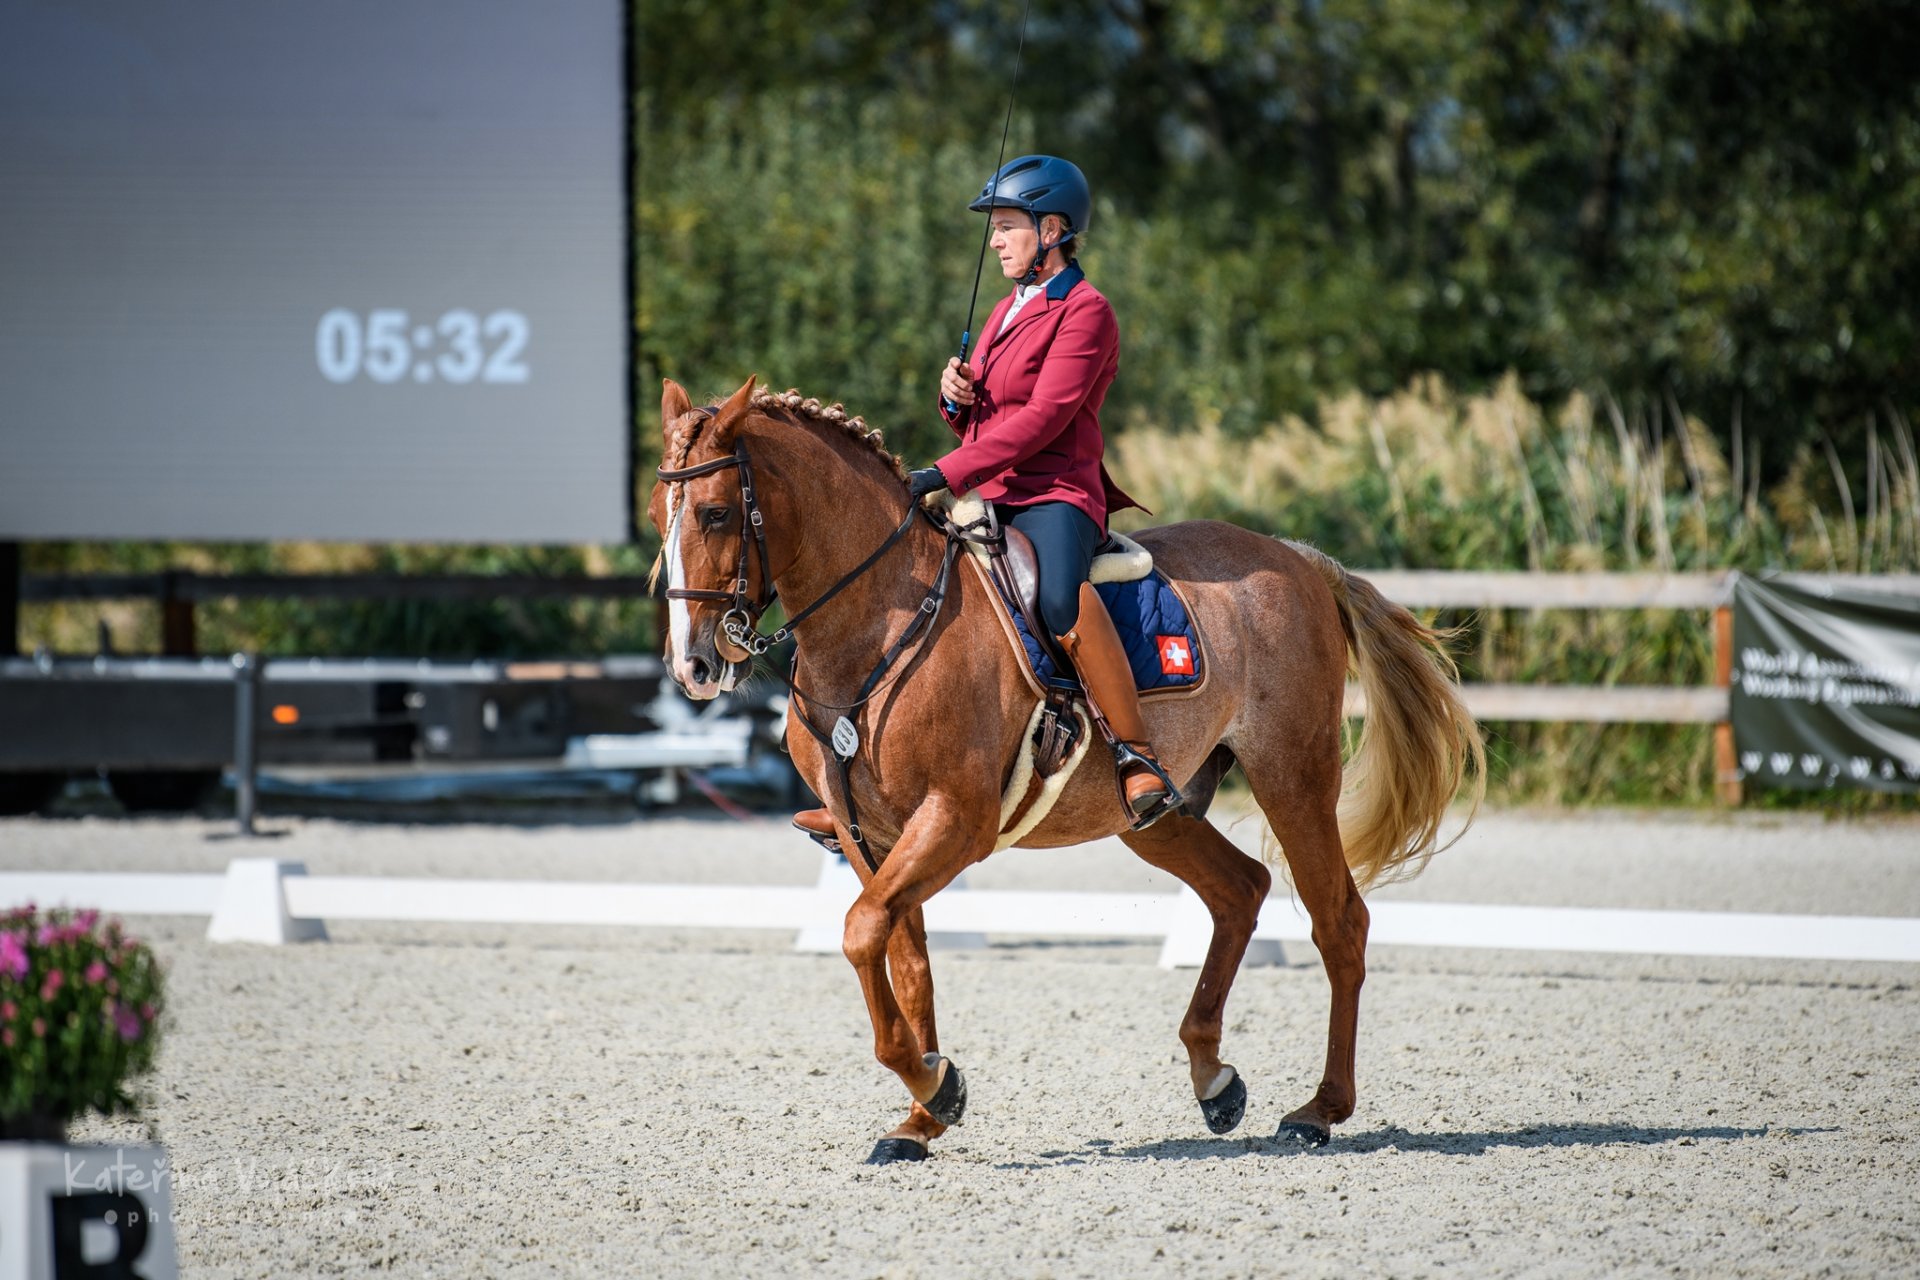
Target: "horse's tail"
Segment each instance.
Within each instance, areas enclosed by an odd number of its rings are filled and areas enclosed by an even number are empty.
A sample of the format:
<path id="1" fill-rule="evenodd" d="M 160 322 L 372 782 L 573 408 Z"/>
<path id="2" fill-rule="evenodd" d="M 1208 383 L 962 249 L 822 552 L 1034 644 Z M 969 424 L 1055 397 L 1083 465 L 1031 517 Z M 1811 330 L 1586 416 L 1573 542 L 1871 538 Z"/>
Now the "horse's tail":
<path id="1" fill-rule="evenodd" d="M 1338 816 L 1347 863 L 1360 887 L 1416 875 L 1443 845 L 1438 839 L 1445 812 L 1465 782 L 1469 787 L 1469 825 L 1485 794 L 1484 737 L 1458 694 L 1458 670 L 1445 646 L 1453 633 L 1425 627 L 1408 610 L 1385 599 L 1375 587 L 1317 549 L 1289 542 L 1324 577 L 1338 605 L 1365 702 L 1365 716 L 1357 747 L 1345 765 Z"/>

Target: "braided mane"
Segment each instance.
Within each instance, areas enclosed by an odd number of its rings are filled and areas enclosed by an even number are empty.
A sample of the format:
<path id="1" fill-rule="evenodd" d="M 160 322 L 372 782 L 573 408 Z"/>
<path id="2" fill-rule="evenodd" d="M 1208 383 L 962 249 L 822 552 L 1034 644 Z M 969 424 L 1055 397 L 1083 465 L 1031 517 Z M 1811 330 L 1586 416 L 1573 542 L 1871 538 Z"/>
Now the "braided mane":
<path id="1" fill-rule="evenodd" d="M 750 407 L 764 411 L 779 411 L 790 419 L 802 420 L 839 431 L 848 439 L 863 446 L 886 464 L 903 484 L 908 471 L 903 460 L 886 449 L 880 429 L 868 427 L 863 418 L 848 413 L 841 403 L 826 404 L 816 398 L 807 397 L 794 388 L 781 393 L 756 388 L 750 399 Z M 672 459 L 670 467 L 685 467 L 694 447 L 711 418 L 701 414 L 688 416 L 686 422 L 670 436 L 664 452 Z"/>
<path id="2" fill-rule="evenodd" d="M 817 398 L 805 397 L 796 388 L 780 393 L 758 388 L 751 397 L 752 407 L 763 410 L 783 410 L 790 416 L 807 420 L 825 427 L 836 428 L 850 440 L 862 445 L 887 464 L 898 479 L 905 483 L 907 470 L 903 460 L 886 449 L 881 430 L 869 428 L 862 417 L 849 415 L 841 403 L 825 404 Z"/>

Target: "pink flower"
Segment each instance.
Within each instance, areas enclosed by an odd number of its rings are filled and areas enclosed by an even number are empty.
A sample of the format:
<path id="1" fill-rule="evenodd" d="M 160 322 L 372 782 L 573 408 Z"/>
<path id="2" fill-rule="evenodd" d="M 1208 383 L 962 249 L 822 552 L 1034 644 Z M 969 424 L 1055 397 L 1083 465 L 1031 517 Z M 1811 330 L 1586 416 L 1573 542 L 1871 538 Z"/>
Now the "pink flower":
<path id="1" fill-rule="evenodd" d="M 18 1009 L 16 1004 L 11 1000 L 0 1001 L 0 1020 L 10 1021 L 17 1015 Z"/>
<path id="2" fill-rule="evenodd" d="M 55 968 L 48 972 L 41 988 L 40 996 L 43 1001 L 50 1001 L 58 993 L 65 981 L 64 973 L 59 969 Z"/>
<path id="3" fill-rule="evenodd" d="M 33 1034 L 37 1038 L 44 1038 L 46 1031 L 46 1024 L 44 1019 L 40 1017 L 33 1018 L 32 1027 Z"/>
<path id="4" fill-rule="evenodd" d="M 146 1022 L 151 1023 L 157 1018 L 157 1011 L 155 1007 L 151 1002 L 141 1004 L 140 1011 L 140 1015 Z"/>
<path id="5" fill-rule="evenodd" d="M 90 984 L 97 985 L 103 981 L 107 975 L 107 967 L 103 961 L 96 959 L 85 970 L 85 979 Z"/>
<path id="6" fill-rule="evenodd" d="M 58 928 L 53 922 L 43 923 L 37 933 L 37 941 L 42 946 L 50 945 L 55 942 L 58 936 Z"/>
<path id="7" fill-rule="evenodd" d="M 78 913 L 75 918 L 76 925 L 84 932 L 90 932 L 96 925 L 100 917 L 99 910 L 89 909 Z"/>
<path id="8" fill-rule="evenodd" d="M 0 1030 L 0 1044 L 9 1047 L 13 1047 L 16 1042 L 16 1033 L 12 1027 L 7 1027 Z"/>
<path id="9" fill-rule="evenodd" d="M 130 1043 L 140 1037 L 143 1030 L 142 1019 L 132 1010 L 122 1005 L 115 1005 L 112 1010 L 112 1016 L 115 1028 L 122 1041 Z"/>
<path id="10" fill-rule="evenodd" d="M 0 974 L 17 980 L 26 977 L 29 967 L 29 958 L 19 934 L 11 932 L 0 933 Z"/>

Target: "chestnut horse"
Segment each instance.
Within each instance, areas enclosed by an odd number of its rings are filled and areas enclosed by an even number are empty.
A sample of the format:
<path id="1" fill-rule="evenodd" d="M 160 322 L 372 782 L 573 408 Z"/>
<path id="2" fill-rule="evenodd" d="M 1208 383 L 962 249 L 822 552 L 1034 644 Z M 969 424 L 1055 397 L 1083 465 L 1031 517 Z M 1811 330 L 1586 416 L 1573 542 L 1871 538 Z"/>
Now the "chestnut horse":
<path id="1" fill-rule="evenodd" d="M 648 504 L 671 583 L 668 665 L 690 697 L 710 700 L 745 674 L 762 640 L 750 628 L 777 593 L 799 638 L 787 739 L 795 765 L 834 812 L 843 848 L 854 848 L 840 772 L 818 736 L 843 713 L 858 733 L 846 773 L 877 871 L 850 857 L 864 886 L 845 918 L 844 949 L 862 984 L 880 1062 L 900 1077 L 914 1100 L 908 1118 L 877 1145 L 872 1160 L 919 1159 L 966 1105 L 961 1073 L 939 1051 L 922 905 L 964 869 L 995 851 L 1006 787 L 1037 704 L 979 575 L 953 570 L 942 530 L 911 515 L 902 464 L 840 407 L 756 389 L 751 379 L 723 404 L 697 410 L 677 383 L 664 384 L 662 476 Z M 1195 693 L 1144 700 L 1154 745 L 1189 804 L 1146 830 L 1130 831 L 1108 757 L 1096 744 L 1022 847 L 1061 847 L 1117 834 L 1139 857 L 1188 883 L 1212 914 L 1212 939 L 1180 1031 L 1204 1119 L 1217 1134 L 1235 1127 L 1246 1107 L 1245 1083 L 1220 1056 L 1223 1007 L 1272 880 L 1267 866 L 1237 848 L 1203 816 L 1221 778 L 1237 762 L 1279 845 L 1332 986 L 1325 1070 L 1316 1094 L 1281 1122 L 1280 1139 L 1318 1146 L 1354 1111 L 1357 1018 L 1369 917 L 1359 889 L 1418 869 L 1437 847 L 1442 814 L 1470 775 L 1475 805 L 1484 786 L 1482 737 L 1461 702 L 1442 638 L 1321 552 L 1217 522 L 1193 521 L 1145 530 L 1137 538 L 1181 589 L 1198 626 L 1208 677 Z M 1367 701 L 1364 729 L 1343 771 L 1343 692 L 1351 662 Z M 929 613 L 892 668 L 871 682 L 883 654 Z M 945 599 L 923 609 L 941 582 Z"/>

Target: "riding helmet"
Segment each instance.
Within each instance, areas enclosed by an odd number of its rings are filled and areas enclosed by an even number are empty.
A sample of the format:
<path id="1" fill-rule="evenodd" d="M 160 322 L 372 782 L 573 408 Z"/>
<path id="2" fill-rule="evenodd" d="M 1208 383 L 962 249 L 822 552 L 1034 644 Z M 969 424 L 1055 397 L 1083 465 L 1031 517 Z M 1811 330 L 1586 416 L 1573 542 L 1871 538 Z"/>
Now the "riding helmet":
<path id="1" fill-rule="evenodd" d="M 982 189 L 979 196 L 968 207 L 970 211 L 983 212 L 995 207 L 1010 207 L 1027 211 L 1037 224 L 1041 217 L 1049 213 L 1063 215 L 1069 223 L 1069 233 L 1060 243 L 1088 229 L 1091 216 L 1091 196 L 1087 180 L 1079 168 L 1067 160 L 1052 156 L 1032 155 L 1018 158 L 1004 165 Z"/>

